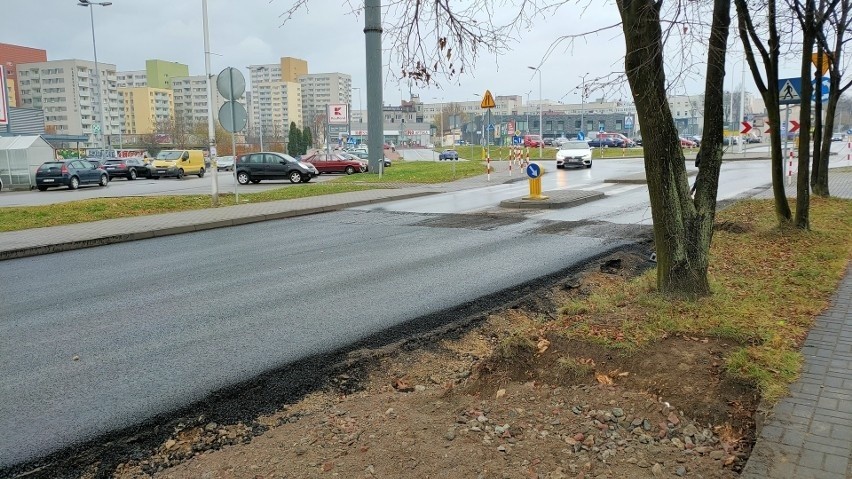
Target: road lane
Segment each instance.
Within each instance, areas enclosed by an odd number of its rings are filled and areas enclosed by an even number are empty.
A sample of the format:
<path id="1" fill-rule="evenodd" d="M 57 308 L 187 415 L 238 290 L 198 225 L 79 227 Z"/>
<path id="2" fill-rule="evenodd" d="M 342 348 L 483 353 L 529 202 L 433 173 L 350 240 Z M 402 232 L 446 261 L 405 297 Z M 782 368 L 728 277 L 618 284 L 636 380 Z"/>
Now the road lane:
<path id="1" fill-rule="evenodd" d="M 168 237 L 3 262 L 0 272 L 0 346 L 4 359 L 0 364 L 0 467 L 8 466 L 185 405 L 214 391 L 311 354 L 329 351 L 398 324 L 516 285 L 580 262 L 624 242 L 620 239 L 540 234 L 534 229 L 541 225 L 531 220 L 466 228 L 444 216 L 348 211 Z"/>

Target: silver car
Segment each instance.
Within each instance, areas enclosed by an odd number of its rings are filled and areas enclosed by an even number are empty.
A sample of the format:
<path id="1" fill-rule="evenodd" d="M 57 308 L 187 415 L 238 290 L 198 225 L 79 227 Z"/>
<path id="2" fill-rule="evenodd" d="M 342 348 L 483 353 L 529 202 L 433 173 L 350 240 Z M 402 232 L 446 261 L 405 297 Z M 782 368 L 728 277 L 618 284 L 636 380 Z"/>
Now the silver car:
<path id="1" fill-rule="evenodd" d="M 229 171 L 233 170 L 234 164 L 234 156 L 222 156 L 216 158 L 217 168 L 218 171 Z"/>

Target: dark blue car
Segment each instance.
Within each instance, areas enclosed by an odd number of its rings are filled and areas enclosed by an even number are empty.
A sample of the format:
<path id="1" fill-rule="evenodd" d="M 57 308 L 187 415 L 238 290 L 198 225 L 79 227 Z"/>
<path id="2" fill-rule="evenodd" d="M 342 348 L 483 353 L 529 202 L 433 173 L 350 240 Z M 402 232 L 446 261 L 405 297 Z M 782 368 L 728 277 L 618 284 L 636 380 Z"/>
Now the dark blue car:
<path id="1" fill-rule="evenodd" d="M 73 190 L 82 185 L 92 185 L 107 186 L 109 181 L 109 174 L 97 165 L 86 160 L 76 159 L 71 159 L 43 163 L 36 172 L 36 185 L 39 191 L 44 191 L 49 188 L 65 186 Z"/>

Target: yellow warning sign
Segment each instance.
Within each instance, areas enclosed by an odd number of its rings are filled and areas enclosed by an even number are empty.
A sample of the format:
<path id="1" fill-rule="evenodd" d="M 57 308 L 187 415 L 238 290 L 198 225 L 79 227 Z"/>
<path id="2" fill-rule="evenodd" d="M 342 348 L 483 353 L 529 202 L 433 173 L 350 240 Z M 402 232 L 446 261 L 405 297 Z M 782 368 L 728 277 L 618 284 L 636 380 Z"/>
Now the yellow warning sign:
<path id="1" fill-rule="evenodd" d="M 821 75 L 825 75 L 825 73 L 829 71 L 832 63 L 832 56 L 827 53 L 822 53 L 821 55 L 818 53 L 812 53 L 812 61 L 815 67 L 820 68 L 821 66 Z M 822 56 L 821 63 L 820 62 L 820 56 Z"/>
<path id="2" fill-rule="evenodd" d="M 486 109 L 490 109 L 496 107 L 494 98 L 491 93 L 490 90 L 486 90 L 483 97 L 481 104 L 481 108 Z"/>

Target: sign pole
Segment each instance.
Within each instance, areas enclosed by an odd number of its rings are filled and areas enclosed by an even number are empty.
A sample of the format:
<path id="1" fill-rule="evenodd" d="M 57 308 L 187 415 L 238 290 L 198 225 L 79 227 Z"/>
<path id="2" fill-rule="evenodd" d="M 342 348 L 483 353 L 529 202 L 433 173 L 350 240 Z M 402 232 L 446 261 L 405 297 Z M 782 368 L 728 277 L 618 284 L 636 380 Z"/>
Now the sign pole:
<path id="1" fill-rule="evenodd" d="M 785 118 L 783 127 L 782 129 L 782 125 L 779 125 L 779 134 L 783 133 L 784 137 L 784 157 L 786 158 L 788 154 L 789 147 L 788 146 L 788 141 L 787 126 L 789 122 L 790 108 L 788 103 L 785 109 Z M 787 173 L 785 170 L 785 176 Z"/>
<path id="2" fill-rule="evenodd" d="M 235 204 L 239 204 L 238 184 L 236 171 L 238 171 L 236 167 L 232 168 L 233 172 L 234 185 L 235 199 Z M 236 149 L 235 132 L 231 132 L 232 148 L 232 154 L 234 159 L 236 159 Z M 229 79 L 229 83 L 232 92 L 234 90 L 233 79 L 233 69 L 228 69 Z M 231 115 L 232 125 L 236 125 L 236 121 L 235 108 L 231 107 Z"/>

